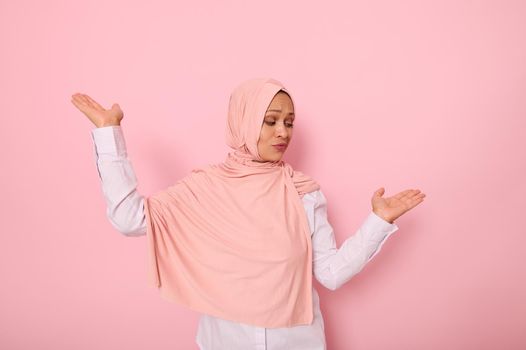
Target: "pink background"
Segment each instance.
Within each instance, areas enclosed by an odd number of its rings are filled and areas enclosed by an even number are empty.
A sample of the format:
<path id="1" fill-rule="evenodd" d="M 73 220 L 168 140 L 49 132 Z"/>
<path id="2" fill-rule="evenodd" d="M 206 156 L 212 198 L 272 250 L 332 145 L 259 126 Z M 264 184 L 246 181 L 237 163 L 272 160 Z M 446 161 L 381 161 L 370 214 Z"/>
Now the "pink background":
<path id="1" fill-rule="evenodd" d="M 117 101 L 124 110 L 123 128 L 131 160 L 139 180 L 139 190 L 144 196 L 168 186 L 197 166 L 223 160 L 228 150 L 223 138 L 229 94 L 236 84 L 250 77 L 270 76 L 282 81 L 295 97 L 297 118 L 293 142 L 285 160 L 318 180 L 329 202 L 329 216 L 339 244 L 356 231 L 371 209 L 370 198 L 377 187 L 385 186 L 387 197 L 408 188 L 419 188 L 428 195 L 424 202 L 395 221 L 400 228 L 362 272 L 334 293 L 316 284 L 320 292 L 329 349 L 522 349 L 526 347 L 525 205 L 526 187 L 526 4 L 522 1 L 330 1 L 325 3 L 300 1 L 146 1 L 139 5 L 128 1 L 1 1 L 0 6 L 0 79 L 2 222 L 0 241 L 0 349 L 197 349 L 194 341 L 198 315 L 163 299 L 147 282 L 146 238 L 128 238 L 115 231 L 105 216 L 105 204 L 95 163 L 89 120 L 69 102 L 74 92 L 88 93 L 107 108 Z"/>

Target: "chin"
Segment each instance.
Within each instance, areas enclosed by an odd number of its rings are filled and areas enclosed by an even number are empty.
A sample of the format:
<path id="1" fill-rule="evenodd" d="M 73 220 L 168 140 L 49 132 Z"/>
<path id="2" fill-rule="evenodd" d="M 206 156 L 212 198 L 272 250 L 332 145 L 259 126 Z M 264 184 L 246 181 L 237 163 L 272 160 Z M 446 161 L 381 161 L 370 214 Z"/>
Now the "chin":
<path id="1" fill-rule="evenodd" d="M 279 153 L 272 151 L 274 152 L 270 152 L 265 155 L 261 157 L 263 161 L 272 162 L 276 162 L 282 160 L 282 159 L 284 155 L 284 151 L 283 153 Z"/>
<path id="2" fill-rule="evenodd" d="M 276 162 L 281 160 L 283 158 L 281 157 L 266 157 L 262 159 L 264 160 L 262 161 L 271 162 Z"/>

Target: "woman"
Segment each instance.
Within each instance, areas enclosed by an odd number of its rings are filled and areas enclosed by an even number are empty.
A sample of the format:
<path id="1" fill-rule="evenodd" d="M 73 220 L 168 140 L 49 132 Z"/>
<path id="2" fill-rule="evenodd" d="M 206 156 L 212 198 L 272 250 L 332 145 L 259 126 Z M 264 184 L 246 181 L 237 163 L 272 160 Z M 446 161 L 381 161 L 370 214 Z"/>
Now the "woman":
<path id="1" fill-rule="evenodd" d="M 358 231 L 337 249 L 332 228 L 327 219 L 326 200 L 317 182 L 281 160 L 291 140 L 295 114 L 291 95 L 281 82 L 269 77 L 242 82 L 230 95 L 226 135 L 227 144 L 233 149 L 224 162 L 197 169 L 168 188 L 146 198 L 137 193 L 135 175 L 128 159 L 121 125 L 123 113 L 118 104 L 106 110 L 87 95 L 74 94 L 71 102 L 98 127 L 92 131 L 98 167 L 108 206 L 108 217 L 116 229 L 129 236 L 147 235 L 148 240 L 151 280 L 164 297 L 201 313 L 196 339 L 200 349 L 326 349 L 324 326 L 317 292 L 312 286 L 312 274 L 323 285 L 332 290 L 338 288 L 363 268 L 379 251 L 386 238 L 398 229 L 394 220 L 423 201 L 425 195 L 418 190 L 407 190 L 383 199 L 384 188 L 380 188 L 372 196 L 372 211 Z"/>

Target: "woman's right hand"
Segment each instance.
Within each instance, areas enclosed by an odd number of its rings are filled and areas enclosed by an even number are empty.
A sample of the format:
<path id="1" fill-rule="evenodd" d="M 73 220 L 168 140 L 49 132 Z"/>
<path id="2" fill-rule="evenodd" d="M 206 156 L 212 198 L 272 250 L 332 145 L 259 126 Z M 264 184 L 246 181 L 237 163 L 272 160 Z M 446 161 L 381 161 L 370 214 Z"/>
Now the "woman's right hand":
<path id="1" fill-rule="evenodd" d="M 77 93 L 71 96 L 73 97 L 71 101 L 81 112 L 85 114 L 92 123 L 97 127 L 102 127 L 114 125 L 119 125 L 124 116 L 123 112 L 118 104 L 114 103 L 110 109 L 106 110 L 94 100 L 86 94 Z"/>

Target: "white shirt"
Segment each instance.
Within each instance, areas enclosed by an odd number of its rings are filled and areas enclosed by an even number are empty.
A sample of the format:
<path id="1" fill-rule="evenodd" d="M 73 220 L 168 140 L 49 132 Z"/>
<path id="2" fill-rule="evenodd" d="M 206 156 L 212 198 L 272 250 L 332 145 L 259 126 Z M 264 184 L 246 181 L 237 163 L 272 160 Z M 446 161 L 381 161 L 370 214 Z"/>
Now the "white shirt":
<path id="1" fill-rule="evenodd" d="M 331 290 L 337 289 L 359 272 L 380 250 L 386 238 L 399 229 L 395 224 L 390 224 L 371 211 L 356 233 L 346 239 L 338 250 L 333 230 L 327 219 L 326 199 L 320 189 L 304 195 L 302 199 L 311 232 L 313 255 L 313 274 L 322 285 Z M 144 198 L 137 190 L 137 180 L 131 163 L 128 158 L 122 126 L 109 126 L 92 129 L 95 158 L 107 206 L 106 215 L 115 229 L 127 236 L 141 236 L 146 234 L 146 225 L 143 202 Z M 196 336 L 196 342 L 201 350 L 277 350 L 281 349 L 292 350 L 319 350 L 326 349 L 323 318 L 320 309 L 318 293 L 313 286 L 313 309 L 314 319 L 312 324 L 287 328 L 264 328 L 225 320 L 205 314 L 201 315 Z"/>

